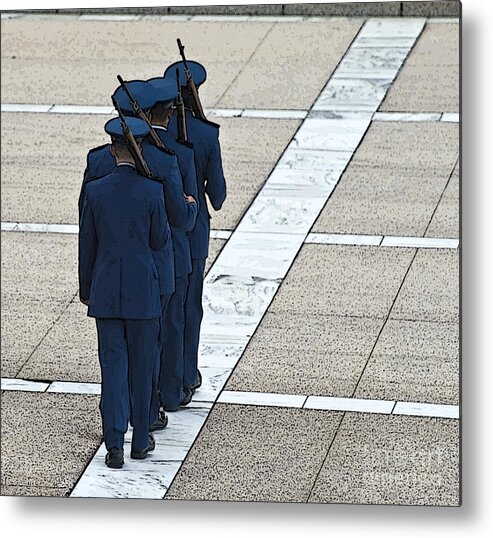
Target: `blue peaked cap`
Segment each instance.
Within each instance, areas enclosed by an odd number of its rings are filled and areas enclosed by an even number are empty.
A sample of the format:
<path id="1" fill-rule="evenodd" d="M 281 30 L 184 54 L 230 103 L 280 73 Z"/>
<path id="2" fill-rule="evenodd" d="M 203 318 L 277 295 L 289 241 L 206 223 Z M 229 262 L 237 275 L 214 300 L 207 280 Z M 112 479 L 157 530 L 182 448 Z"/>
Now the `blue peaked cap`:
<path id="1" fill-rule="evenodd" d="M 131 117 L 124 116 L 126 122 L 131 132 L 136 139 L 142 139 L 149 133 L 149 129 L 147 123 L 139 118 Z M 119 117 L 110 120 L 106 123 L 104 128 L 106 133 L 113 137 L 118 138 L 124 138 L 121 122 Z"/>
<path id="2" fill-rule="evenodd" d="M 187 64 L 192 74 L 193 80 L 196 86 L 198 86 L 205 82 L 207 75 L 205 68 L 199 63 L 195 61 L 191 60 L 187 60 Z M 185 87 L 186 83 L 186 79 L 184 65 L 185 64 L 181 61 L 172 64 L 165 70 L 164 75 L 165 78 L 172 78 L 175 82 L 176 86 L 176 68 L 180 69 L 179 70 L 180 80 L 180 84 Z"/>
<path id="3" fill-rule="evenodd" d="M 156 77 L 146 81 L 153 86 L 156 91 L 157 97 L 157 102 L 168 103 L 166 102 L 174 101 L 178 96 L 178 90 L 176 82 L 170 79 L 166 79 L 163 77 Z"/>
<path id="4" fill-rule="evenodd" d="M 151 109 L 156 104 L 157 100 L 156 90 L 154 89 L 153 85 L 144 81 L 136 80 L 134 81 L 126 82 L 126 86 L 131 95 L 137 102 L 142 110 L 145 112 Z M 120 85 L 113 95 L 121 109 L 123 114 L 133 114 L 133 110 L 128 97 L 124 90 Z"/>

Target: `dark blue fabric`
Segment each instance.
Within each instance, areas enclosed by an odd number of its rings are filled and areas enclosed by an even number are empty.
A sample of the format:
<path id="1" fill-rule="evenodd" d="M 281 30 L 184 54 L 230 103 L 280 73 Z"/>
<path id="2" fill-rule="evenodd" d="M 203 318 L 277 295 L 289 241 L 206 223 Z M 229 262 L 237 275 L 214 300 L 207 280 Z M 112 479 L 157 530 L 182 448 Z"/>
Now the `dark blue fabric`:
<path id="1" fill-rule="evenodd" d="M 151 398 L 153 365 L 158 351 L 157 345 L 159 329 L 159 319 L 141 320 L 129 320 L 96 318 L 102 385 L 100 408 L 102 416 L 104 441 L 107 449 L 114 448 L 123 448 L 124 434 L 127 430 L 128 420 L 131 414 L 133 427 L 132 444 L 133 449 L 141 450 L 147 447 L 149 434 L 149 414 Z"/>
<path id="2" fill-rule="evenodd" d="M 210 229 L 210 215 L 207 207 L 206 192 L 212 207 L 216 210 L 220 210 L 226 197 L 226 184 L 222 167 L 222 161 L 218 129 L 194 117 L 190 111 L 186 109 L 186 115 L 188 139 L 194 146 L 194 152 L 198 192 L 199 210 L 194 229 L 189 233 L 192 258 L 202 259 L 207 258 Z M 177 118 L 173 116 L 169 125 L 169 132 L 175 139 L 177 136 Z"/>
<path id="3" fill-rule="evenodd" d="M 194 197 L 197 203 L 192 205 L 190 214 L 192 214 L 196 217 L 190 223 L 190 231 L 195 226 L 195 222 L 198 210 L 198 201 L 197 184 L 193 150 L 179 143 L 165 130 L 157 128 L 156 132 L 162 141 L 167 147 L 175 152 L 181 174 L 183 185 L 183 192 Z M 175 279 L 189 274 L 192 270 L 190 240 L 187 232 L 183 230 L 172 227 L 172 235 L 175 265 Z"/>
<path id="4" fill-rule="evenodd" d="M 194 82 L 197 87 L 204 83 L 206 79 L 207 74 L 205 69 L 203 65 L 196 61 L 192 60 L 187 60 L 187 65 L 192 74 L 192 78 Z M 180 83 L 182 86 L 186 86 L 186 78 L 184 65 L 183 61 L 179 61 L 168 66 L 164 73 L 163 77 L 176 83 L 176 70 L 178 67 L 179 71 Z"/>
<path id="5" fill-rule="evenodd" d="M 132 97 L 143 111 L 147 111 L 153 107 L 157 101 L 157 94 L 155 89 L 152 85 L 145 81 L 137 80 L 125 82 L 126 88 Z M 133 115 L 133 110 L 128 95 L 121 85 L 114 92 L 113 96 L 117 102 L 123 114 Z"/>
<path id="6" fill-rule="evenodd" d="M 202 302 L 202 298 L 205 264 L 206 260 L 192 258 L 192 271 L 189 278 L 188 290 L 185 305 L 185 322 L 184 345 L 184 366 L 183 387 L 191 387 L 195 382 L 197 377 L 198 353 L 201 321 L 203 316 Z"/>
<path id="7" fill-rule="evenodd" d="M 162 185 L 138 174 L 133 167 L 124 164 L 105 177 L 87 184 L 79 231 L 79 270 L 80 298 L 89 299 L 88 315 L 93 317 L 139 319 L 158 318 L 161 314 L 160 295 L 164 294 L 160 287 L 160 275 L 169 271 L 162 261 L 171 235 L 165 212 Z M 160 253 L 160 257 L 155 257 L 153 251 Z"/>
<path id="8" fill-rule="evenodd" d="M 164 407 L 164 405 L 173 407 L 178 405 L 184 399 L 185 395 L 183 389 L 184 363 L 184 340 L 185 318 L 185 302 L 188 285 L 188 277 L 176 278 L 175 283 L 176 287 L 169 303 L 165 318 L 165 329 L 163 345 L 161 356 L 159 380 L 159 389 L 161 405 Z"/>
<path id="9" fill-rule="evenodd" d="M 144 138 L 149 132 L 149 128 L 146 122 L 138 118 L 130 117 L 124 117 L 124 118 L 127 125 L 136 140 Z M 124 134 L 121 119 L 118 117 L 110 120 L 104 125 L 105 132 L 115 138 L 120 138 L 124 139 Z"/>

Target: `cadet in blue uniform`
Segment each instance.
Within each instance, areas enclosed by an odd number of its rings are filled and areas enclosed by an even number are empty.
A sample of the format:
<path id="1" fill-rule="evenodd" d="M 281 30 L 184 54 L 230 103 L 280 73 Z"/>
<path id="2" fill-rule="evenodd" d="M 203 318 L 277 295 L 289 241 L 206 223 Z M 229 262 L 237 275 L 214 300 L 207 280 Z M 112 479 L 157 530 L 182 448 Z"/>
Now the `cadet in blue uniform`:
<path id="1" fill-rule="evenodd" d="M 223 172 L 218 127 L 194 117 L 191 108 L 187 105 L 191 102 L 187 90 L 183 62 L 176 62 L 168 67 L 164 73 L 164 77 L 176 82 L 176 69 L 179 69 L 180 82 L 182 86 L 182 92 L 186 107 L 186 117 L 188 136 L 188 140 L 193 144 L 197 177 L 199 211 L 194 229 L 189 234 L 190 238 L 192 262 L 192 271 L 189 277 L 189 284 L 185 308 L 185 342 L 184 359 L 185 363 L 184 380 L 185 387 L 195 390 L 201 385 L 201 375 L 198 369 L 198 351 L 201 321 L 203 316 L 202 298 L 205 263 L 207 257 L 210 231 L 210 215 L 207 207 L 206 193 L 214 210 L 220 210 L 226 197 L 226 185 Z M 206 80 L 206 70 L 199 62 L 187 61 L 188 66 L 191 71 L 195 84 L 198 88 Z M 174 116 L 169 123 L 169 131 L 175 138 L 177 135 L 177 123 Z"/>
<path id="2" fill-rule="evenodd" d="M 124 462 L 123 444 L 130 414 L 127 393 L 129 389 L 133 420 L 131 458 L 143 460 L 155 445 L 149 422 L 153 368 L 158 349 L 161 309 L 159 275 L 167 270 L 153 252 L 164 252 L 171 238 L 165 210 L 162 184 L 150 180 L 136 172 L 134 160 L 125 143 L 119 118 L 115 118 L 106 124 L 105 131 L 112 136 L 111 151 L 116 161 L 116 167 L 109 175 L 88 183 L 85 191 L 80 221 L 79 244 L 79 292 L 81 301 L 88 306 L 88 315 L 96 318 L 102 384 L 101 407 L 104 441 L 107 449 L 106 464 L 113 468 L 121 468 Z M 149 132 L 145 122 L 129 117 L 127 123 L 135 138 L 141 139 Z"/>
<path id="3" fill-rule="evenodd" d="M 175 291 L 170 300 L 164 321 L 165 328 L 160 368 L 159 385 L 160 403 L 166 411 L 176 411 L 182 406 L 188 405 L 192 398 L 192 391 L 184 388 L 184 341 L 185 319 L 185 302 L 188 286 L 188 275 L 192 272 L 192 267 L 189 237 L 185 231 L 172 227 L 172 235 L 175 264 Z M 183 183 L 183 192 L 194 200 L 198 199 L 196 174 L 193 149 L 176 141 L 168 132 L 167 127 L 173 112 L 172 106 L 178 95 L 177 84 L 160 77 L 147 80 L 155 89 L 157 94 L 157 101 L 150 114 L 152 126 L 166 147 L 174 151 L 177 157 Z M 156 417 L 159 410 L 155 407 L 154 411 Z M 194 220 L 190 230 L 196 225 Z"/>

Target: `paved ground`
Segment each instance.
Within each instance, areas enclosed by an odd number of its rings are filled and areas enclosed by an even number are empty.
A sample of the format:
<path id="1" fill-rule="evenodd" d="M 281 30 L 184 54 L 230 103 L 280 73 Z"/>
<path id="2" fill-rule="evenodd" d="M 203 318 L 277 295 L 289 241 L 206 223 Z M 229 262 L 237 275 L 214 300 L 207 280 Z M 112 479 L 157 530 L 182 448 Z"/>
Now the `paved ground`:
<path id="1" fill-rule="evenodd" d="M 458 506 L 459 496 L 459 25 L 457 20 L 338 18 L 228 21 L 223 18 L 146 17 L 124 20 L 24 16 L 2 19 L 2 495 L 139 497 L 177 499 Z M 155 437 L 159 446 L 147 462 L 128 462 L 124 471 L 106 472 L 101 462 L 98 404 L 99 372 L 94 322 L 77 299 L 77 200 L 87 150 L 106 141 L 102 127 L 112 112 L 109 96 L 116 87 L 116 73 L 128 79 L 158 76 L 176 56 L 175 37 L 181 37 L 189 56 L 205 63 L 209 76 L 201 94 L 208 112 L 220 125 L 228 198 L 222 211 L 213 215 L 213 230 L 204 304 L 206 310 L 200 360 L 205 381 L 192 407 L 171 415 L 169 428 Z M 151 48 L 144 36 L 159 36 Z"/>

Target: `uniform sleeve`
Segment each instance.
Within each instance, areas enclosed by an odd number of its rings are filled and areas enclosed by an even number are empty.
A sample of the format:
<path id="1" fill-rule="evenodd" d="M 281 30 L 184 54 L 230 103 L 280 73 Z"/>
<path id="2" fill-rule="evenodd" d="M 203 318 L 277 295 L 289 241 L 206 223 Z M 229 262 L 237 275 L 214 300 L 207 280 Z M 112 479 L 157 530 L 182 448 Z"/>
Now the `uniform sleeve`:
<path id="1" fill-rule="evenodd" d="M 206 184 L 205 189 L 206 191 L 212 206 L 216 211 L 221 209 L 223 203 L 226 198 L 226 184 L 223 172 L 221 152 L 219 140 L 217 137 L 213 143 L 206 170 Z"/>
<path id="2" fill-rule="evenodd" d="M 79 234 L 79 294 L 81 299 L 88 300 L 89 298 L 92 281 L 92 276 L 97 250 L 97 236 L 93 212 L 88 198 L 86 194 L 83 204 L 81 214 Z"/>
<path id="3" fill-rule="evenodd" d="M 86 164 L 86 169 L 85 169 L 80 193 L 78 202 L 79 216 L 79 222 L 80 224 L 85 197 L 85 193 L 87 181 L 90 171 L 90 154 L 88 154 Z"/>
<path id="4" fill-rule="evenodd" d="M 169 224 L 181 230 L 187 230 L 190 224 L 191 212 L 190 205 L 195 205 L 187 203 L 184 196 L 182 179 L 176 158 L 173 159 L 165 178 L 164 189 L 167 213 Z"/>
<path id="5" fill-rule="evenodd" d="M 171 234 L 166 214 L 164 203 L 164 197 L 161 189 L 159 196 L 152 201 L 153 205 L 151 211 L 150 236 L 150 246 L 152 250 L 159 251 L 164 251 L 168 243 L 171 239 Z"/>

